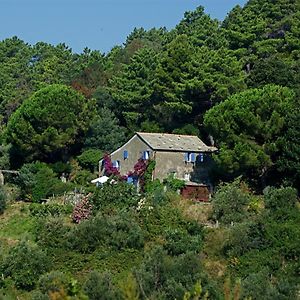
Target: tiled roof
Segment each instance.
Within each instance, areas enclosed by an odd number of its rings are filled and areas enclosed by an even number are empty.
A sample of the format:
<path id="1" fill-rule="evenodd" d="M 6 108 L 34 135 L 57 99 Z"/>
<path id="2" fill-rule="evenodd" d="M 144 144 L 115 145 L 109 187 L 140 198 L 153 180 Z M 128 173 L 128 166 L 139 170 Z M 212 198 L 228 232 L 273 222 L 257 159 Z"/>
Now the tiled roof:
<path id="1" fill-rule="evenodd" d="M 197 136 L 185 135 L 172 134 L 160 133 L 151 133 L 137 132 L 136 134 L 146 143 L 154 150 L 170 151 L 193 152 L 212 152 L 217 150 L 217 148 L 208 146 L 203 143 Z"/>

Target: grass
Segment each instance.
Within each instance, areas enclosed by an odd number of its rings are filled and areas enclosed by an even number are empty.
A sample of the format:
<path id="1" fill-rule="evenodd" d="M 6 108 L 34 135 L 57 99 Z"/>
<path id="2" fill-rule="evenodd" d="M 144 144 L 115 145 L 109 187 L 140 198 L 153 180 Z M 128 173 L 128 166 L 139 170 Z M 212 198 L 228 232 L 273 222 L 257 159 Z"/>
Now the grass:
<path id="1" fill-rule="evenodd" d="M 5 211 L 3 215 L 0 216 L 0 242 L 9 245 L 13 245 L 18 241 L 24 239 L 33 240 L 33 236 L 32 231 L 35 224 L 35 220 L 30 216 L 27 208 L 29 205 L 28 203 L 16 202 L 16 203 L 9 205 Z"/>

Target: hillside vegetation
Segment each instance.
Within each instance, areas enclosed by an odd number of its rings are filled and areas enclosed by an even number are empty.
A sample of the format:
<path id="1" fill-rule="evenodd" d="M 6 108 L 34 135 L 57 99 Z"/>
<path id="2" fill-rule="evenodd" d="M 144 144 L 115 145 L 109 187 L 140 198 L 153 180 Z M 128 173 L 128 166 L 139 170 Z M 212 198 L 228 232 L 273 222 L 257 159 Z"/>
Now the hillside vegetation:
<path id="1" fill-rule="evenodd" d="M 300 287 L 300 225 L 299 198 L 300 176 L 300 6 L 299 0 L 249 0 L 244 7 L 236 6 L 222 22 L 212 19 L 201 6 L 186 14 L 175 28 L 134 29 L 122 46 L 116 46 L 106 54 L 86 48 L 81 54 L 75 53 L 65 44 L 53 45 L 42 42 L 31 45 L 15 36 L 0 42 L 0 170 L 18 170 L 18 174 L 4 173 L 5 185 L 0 188 L 0 299 L 236 299 L 299 299 Z M 163 183 L 157 181 L 151 182 L 151 165 L 139 165 L 143 184 L 140 194 L 122 181 L 97 189 L 89 183 L 96 177 L 99 159 L 128 140 L 135 131 L 158 132 L 198 135 L 206 144 L 218 146 L 219 151 L 214 156 L 215 165 L 211 177 L 216 187 L 211 203 L 203 204 L 181 199 L 176 193 L 183 182 L 170 178 Z"/>

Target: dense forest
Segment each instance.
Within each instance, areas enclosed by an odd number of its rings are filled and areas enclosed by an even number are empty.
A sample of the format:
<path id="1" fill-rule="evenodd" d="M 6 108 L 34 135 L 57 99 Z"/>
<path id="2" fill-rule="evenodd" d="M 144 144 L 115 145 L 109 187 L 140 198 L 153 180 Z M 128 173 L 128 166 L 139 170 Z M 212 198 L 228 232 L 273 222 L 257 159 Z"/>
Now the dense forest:
<path id="1" fill-rule="evenodd" d="M 300 176 L 300 2 L 296 0 L 250 0 L 244 7 L 236 6 L 222 22 L 211 18 L 201 7 L 186 13 L 175 29 L 157 28 L 149 29 L 135 28 L 122 45 L 116 46 L 106 54 L 86 48 L 81 54 L 75 53 L 65 44 L 55 46 L 42 42 L 32 45 L 15 37 L 0 41 L 0 169 L 17 171 L 13 173 L 4 173 L 5 183 L 0 189 L 0 299 L 128 299 L 300 299 L 300 211 L 299 198 Z M 129 185 L 121 182 L 98 189 L 89 183 L 97 176 L 98 161 L 105 154 L 114 150 L 129 139 L 135 131 L 175 133 L 197 135 L 209 145 L 215 145 L 219 150 L 214 156 L 215 165 L 211 175 L 216 187 L 211 203 L 203 204 L 181 199 L 176 192 L 181 183 L 174 179 L 151 182 L 147 169 L 143 175 L 145 184 L 142 193 L 138 193 Z"/>

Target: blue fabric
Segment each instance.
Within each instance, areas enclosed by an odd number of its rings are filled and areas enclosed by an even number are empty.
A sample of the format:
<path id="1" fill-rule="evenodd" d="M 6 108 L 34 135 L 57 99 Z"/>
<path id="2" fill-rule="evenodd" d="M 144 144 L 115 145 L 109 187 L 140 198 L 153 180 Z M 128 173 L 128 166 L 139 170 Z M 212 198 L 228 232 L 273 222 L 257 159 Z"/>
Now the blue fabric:
<path id="1" fill-rule="evenodd" d="M 133 184 L 133 178 L 129 176 L 127 179 L 127 183 L 132 184 Z"/>

